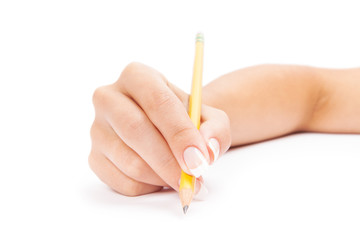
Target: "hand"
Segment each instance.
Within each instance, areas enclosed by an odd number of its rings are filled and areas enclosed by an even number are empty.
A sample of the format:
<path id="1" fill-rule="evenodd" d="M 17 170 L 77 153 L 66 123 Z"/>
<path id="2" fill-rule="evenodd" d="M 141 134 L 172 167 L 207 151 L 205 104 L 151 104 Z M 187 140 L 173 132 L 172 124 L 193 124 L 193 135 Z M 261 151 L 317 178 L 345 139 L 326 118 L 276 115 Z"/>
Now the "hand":
<path id="1" fill-rule="evenodd" d="M 181 169 L 188 173 L 197 177 L 196 193 L 200 188 L 203 180 L 200 176 L 204 173 L 208 165 L 213 163 L 220 155 L 227 151 L 230 145 L 230 126 L 228 116 L 222 111 L 203 104 L 200 131 L 195 128 L 187 113 L 188 95 L 170 83 L 158 71 L 139 63 L 131 63 L 125 68 L 117 81 L 113 84 L 98 88 L 93 95 L 93 101 L 95 109 L 95 119 L 91 129 L 92 148 L 89 157 L 89 164 L 91 168 L 100 179 L 110 187 L 119 193 L 130 196 L 135 196 L 157 191 L 165 187 L 170 187 L 178 191 Z"/>

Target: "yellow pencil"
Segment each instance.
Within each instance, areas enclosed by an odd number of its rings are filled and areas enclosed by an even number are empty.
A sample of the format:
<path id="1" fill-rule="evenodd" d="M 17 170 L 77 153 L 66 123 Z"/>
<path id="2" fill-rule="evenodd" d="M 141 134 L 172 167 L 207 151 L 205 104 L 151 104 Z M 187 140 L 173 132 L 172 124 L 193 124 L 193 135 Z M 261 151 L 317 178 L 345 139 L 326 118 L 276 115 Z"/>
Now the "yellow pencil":
<path id="1" fill-rule="evenodd" d="M 193 72 L 192 85 L 191 92 L 189 100 L 189 108 L 188 113 L 190 118 L 195 126 L 199 129 L 200 125 L 201 108 L 202 88 L 202 83 L 203 61 L 204 38 L 202 33 L 198 33 L 196 36 L 196 43 L 195 58 Z M 194 194 L 196 178 L 193 176 L 189 175 L 182 171 L 181 176 L 179 191 L 180 198 L 184 213 L 186 213 L 191 202 Z"/>

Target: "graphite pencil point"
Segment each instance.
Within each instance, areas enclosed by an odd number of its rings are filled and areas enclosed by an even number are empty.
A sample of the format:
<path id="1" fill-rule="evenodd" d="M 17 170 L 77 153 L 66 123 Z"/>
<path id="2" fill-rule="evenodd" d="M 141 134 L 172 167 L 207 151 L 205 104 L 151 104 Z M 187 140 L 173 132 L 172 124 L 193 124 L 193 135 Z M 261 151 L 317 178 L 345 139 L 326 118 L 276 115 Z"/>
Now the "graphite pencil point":
<path id="1" fill-rule="evenodd" d="M 183 211 L 185 215 L 187 211 L 189 207 L 190 206 L 186 205 L 183 207 Z"/>

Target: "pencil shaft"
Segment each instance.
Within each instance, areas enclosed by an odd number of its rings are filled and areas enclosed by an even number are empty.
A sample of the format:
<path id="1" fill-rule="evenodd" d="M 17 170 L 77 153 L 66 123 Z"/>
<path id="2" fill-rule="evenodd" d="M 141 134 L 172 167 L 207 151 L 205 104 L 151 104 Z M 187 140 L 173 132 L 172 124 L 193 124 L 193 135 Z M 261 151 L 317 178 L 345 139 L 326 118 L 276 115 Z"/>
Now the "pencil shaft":
<path id="1" fill-rule="evenodd" d="M 188 113 L 191 120 L 198 130 L 200 127 L 201 107 L 202 89 L 202 83 L 203 61 L 203 34 L 197 34 L 196 39 L 195 59 L 194 64 L 192 84 L 191 92 L 189 100 L 189 108 Z M 181 174 L 179 193 L 182 205 L 185 214 L 192 200 L 194 194 L 196 178 L 182 171 Z"/>
<path id="2" fill-rule="evenodd" d="M 202 90 L 202 83 L 203 61 L 203 42 L 198 41 L 200 42 L 196 42 L 196 51 L 194 64 L 193 75 L 192 85 L 190 98 L 189 101 L 189 114 L 190 118 L 195 126 L 196 126 L 198 130 L 200 127 L 201 106 Z"/>

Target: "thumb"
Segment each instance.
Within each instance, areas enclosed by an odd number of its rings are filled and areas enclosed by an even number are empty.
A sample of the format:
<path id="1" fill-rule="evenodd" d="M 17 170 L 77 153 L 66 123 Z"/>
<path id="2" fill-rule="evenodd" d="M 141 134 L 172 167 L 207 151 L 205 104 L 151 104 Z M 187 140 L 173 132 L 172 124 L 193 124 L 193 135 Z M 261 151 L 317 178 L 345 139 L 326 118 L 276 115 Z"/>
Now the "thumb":
<path id="1" fill-rule="evenodd" d="M 230 123 L 229 119 L 227 115 L 224 111 L 208 106 L 202 104 L 202 122 L 200 128 L 200 132 L 204 139 L 207 144 L 208 151 L 210 156 L 210 164 L 214 163 L 218 158 L 228 150 L 231 144 L 231 140 Z"/>

